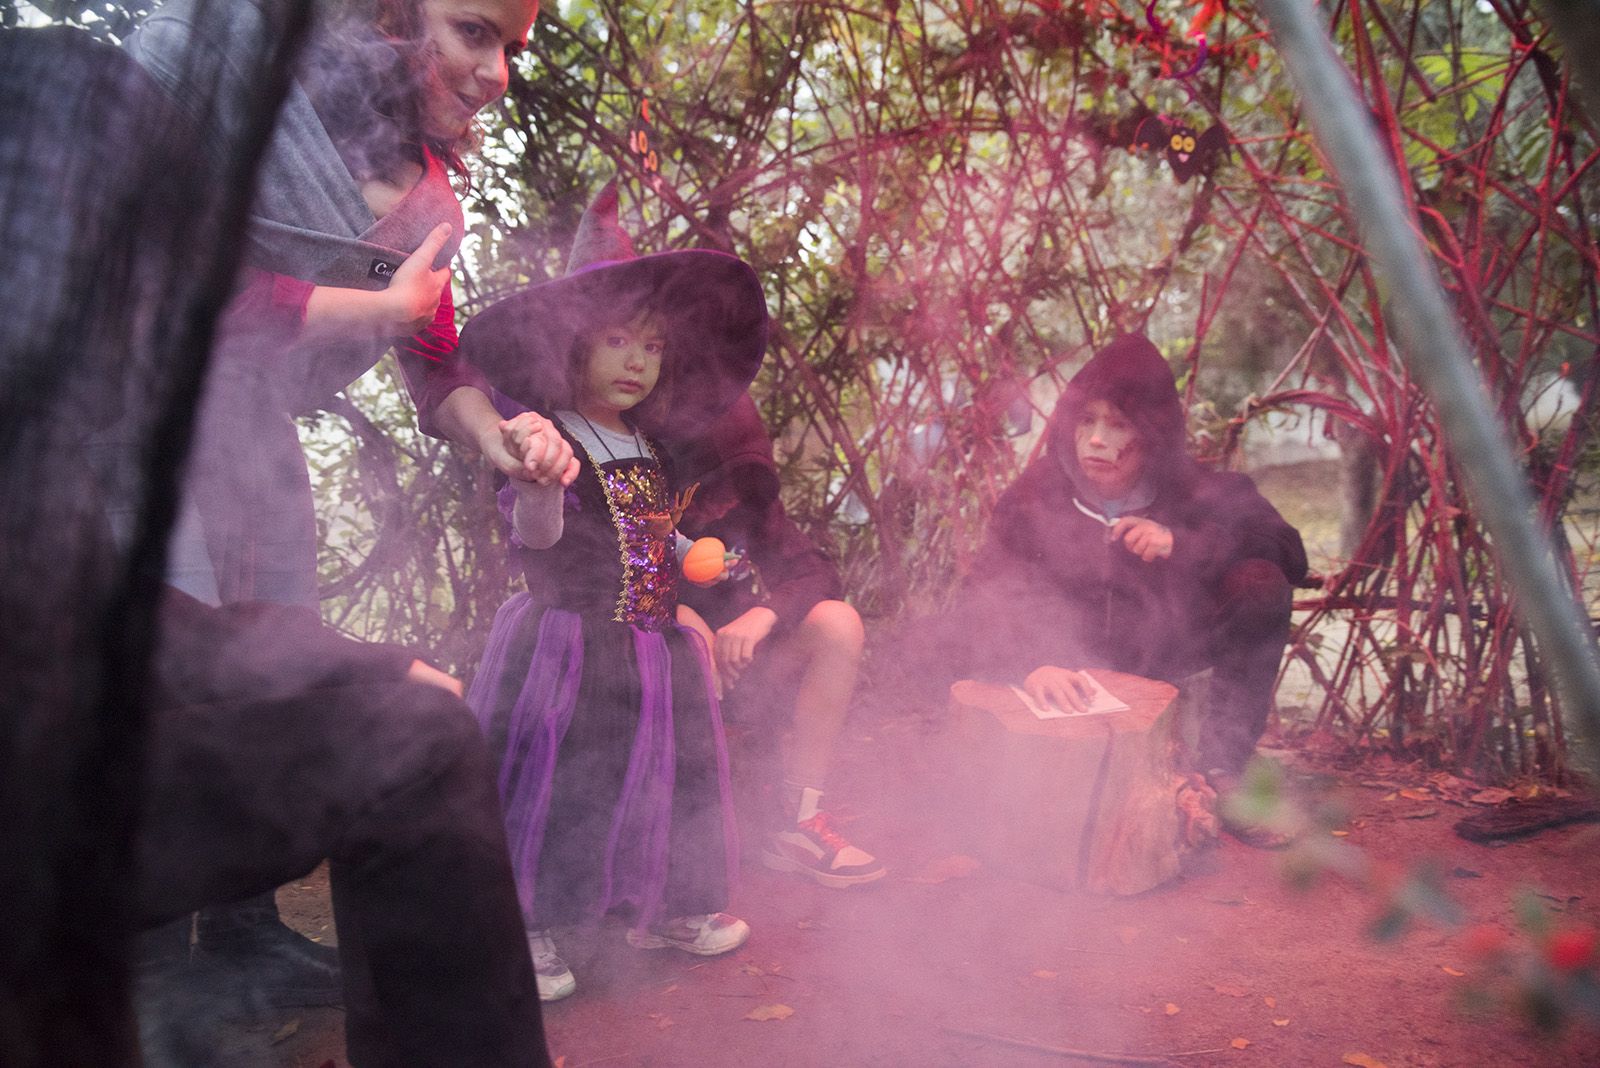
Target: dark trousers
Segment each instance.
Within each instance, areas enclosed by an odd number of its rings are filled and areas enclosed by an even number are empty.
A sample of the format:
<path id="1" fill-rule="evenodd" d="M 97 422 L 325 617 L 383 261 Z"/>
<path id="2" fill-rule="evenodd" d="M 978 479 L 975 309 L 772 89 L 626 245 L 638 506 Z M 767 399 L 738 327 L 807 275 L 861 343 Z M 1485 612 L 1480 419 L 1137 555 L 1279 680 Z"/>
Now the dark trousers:
<path id="1" fill-rule="evenodd" d="M 328 858 L 345 989 L 348 1054 L 355 1066 L 547 1066 L 536 983 L 522 930 L 490 761 L 476 724 L 464 703 L 438 688 L 404 681 L 405 653 L 341 639 L 300 609 L 255 604 L 216 610 L 175 594 L 164 605 L 148 739 L 146 799 L 138 840 L 138 921 L 152 927 L 208 904 L 242 899 L 303 876 Z"/>
<path id="2" fill-rule="evenodd" d="M 1248 559 L 1230 566 L 1213 592 L 1190 603 L 1182 633 L 1191 640 L 1175 642 L 1170 655 L 1154 654 L 1164 676 L 1172 680 L 1208 667 L 1213 671 L 1209 694 L 1200 718 L 1198 747 L 1194 760 L 1197 770 L 1239 772 L 1251 756 L 1272 711 L 1277 672 L 1289 636 L 1292 608 L 1292 587 L 1278 565 L 1264 559 Z"/>

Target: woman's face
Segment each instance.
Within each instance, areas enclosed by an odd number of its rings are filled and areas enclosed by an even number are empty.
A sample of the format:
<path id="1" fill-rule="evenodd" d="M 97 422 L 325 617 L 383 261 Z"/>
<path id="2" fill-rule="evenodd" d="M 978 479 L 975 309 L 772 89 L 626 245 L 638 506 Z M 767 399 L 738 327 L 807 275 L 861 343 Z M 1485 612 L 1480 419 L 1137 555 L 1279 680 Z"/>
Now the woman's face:
<path id="1" fill-rule="evenodd" d="M 1106 400 L 1098 399 L 1088 402 L 1080 416 L 1075 431 L 1075 446 L 1078 465 L 1095 490 L 1104 498 L 1116 499 L 1126 495 L 1136 485 L 1142 470 L 1143 456 L 1136 429 L 1123 412 Z"/>
<path id="2" fill-rule="evenodd" d="M 431 61 L 431 76 L 425 89 L 422 110 L 423 131 L 428 138 L 451 143 L 464 135 L 477 112 L 503 95 L 508 85 L 510 59 L 526 45 L 527 36 L 538 9 L 538 0 L 420 0 L 421 39 Z"/>
<path id="3" fill-rule="evenodd" d="M 652 315 L 644 314 L 627 324 L 596 331 L 588 340 L 579 410 L 587 417 L 615 422 L 621 413 L 635 407 L 647 398 L 659 380 L 665 345 L 665 335 L 661 325 Z"/>

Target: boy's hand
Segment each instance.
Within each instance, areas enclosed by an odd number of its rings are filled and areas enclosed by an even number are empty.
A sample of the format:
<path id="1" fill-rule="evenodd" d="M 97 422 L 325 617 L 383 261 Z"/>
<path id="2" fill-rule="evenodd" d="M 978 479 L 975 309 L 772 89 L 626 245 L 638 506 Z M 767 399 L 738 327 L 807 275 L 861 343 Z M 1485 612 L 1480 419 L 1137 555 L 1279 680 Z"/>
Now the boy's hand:
<path id="1" fill-rule="evenodd" d="M 577 475 L 580 467 L 570 445 L 550 420 L 529 410 L 499 424 L 502 446 L 516 465 L 514 469 L 501 468 L 511 477 L 546 485 L 557 482 L 564 486 L 570 485 Z"/>
<path id="2" fill-rule="evenodd" d="M 777 620 L 776 613 L 770 608 L 757 605 L 716 631 L 713 651 L 717 671 L 725 687 L 731 690 L 755 656 L 758 646 L 771 632 Z"/>
<path id="3" fill-rule="evenodd" d="M 1108 538 L 1113 541 L 1121 541 L 1125 548 L 1145 562 L 1171 557 L 1173 549 L 1173 535 L 1170 529 L 1146 517 L 1125 516 L 1117 520 L 1110 528 Z"/>
<path id="4" fill-rule="evenodd" d="M 1024 682 L 1023 689 L 1035 702 L 1046 707 L 1051 706 L 1070 712 L 1086 712 L 1093 697 L 1093 691 L 1086 676 L 1080 672 L 1053 666 L 1041 666 L 1029 674 Z"/>

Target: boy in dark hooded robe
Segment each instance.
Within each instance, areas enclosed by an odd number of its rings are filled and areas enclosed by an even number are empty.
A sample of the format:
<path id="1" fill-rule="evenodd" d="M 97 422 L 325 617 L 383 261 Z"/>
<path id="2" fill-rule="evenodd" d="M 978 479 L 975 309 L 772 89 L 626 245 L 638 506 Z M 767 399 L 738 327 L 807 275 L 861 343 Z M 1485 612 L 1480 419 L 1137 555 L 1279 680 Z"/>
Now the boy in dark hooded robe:
<path id="1" fill-rule="evenodd" d="M 1185 451 L 1184 414 L 1172 373 L 1155 347 L 1143 336 L 1123 335 L 1098 352 L 1070 382 L 1047 427 L 1046 449 L 999 499 L 969 590 L 970 610 L 983 621 L 988 655 L 980 660 L 998 674 L 1015 673 L 1032 698 L 1068 709 L 1085 709 L 1090 692 L 1082 668 L 1101 667 L 1173 682 L 1208 667 L 1214 669 L 1209 698 L 1201 716 L 1196 764 L 1219 794 L 1234 788 L 1271 712 L 1276 674 L 1289 631 L 1292 589 L 1308 572 L 1301 538 L 1243 474 L 1203 470 Z M 1249 845 L 1283 844 L 1263 827 L 1227 827 Z"/>
<path id="2" fill-rule="evenodd" d="M 716 536 L 753 566 L 747 572 L 711 586 L 683 586 L 679 604 L 698 614 L 682 621 L 699 626 L 712 652 L 720 686 L 733 698 L 793 707 L 793 736 L 786 757 L 781 819 L 763 846 L 762 859 L 769 868 L 797 873 L 833 889 L 875 881 L 887 873 L 880 860 L 841 837 L 820 803 L 863 653 L 864 633 L 859 614 L 842 599 L 842 583 L 833 562 L 788 518 L 779 496 L 780 484 L 771 440 L 748 392 L 693 441 L 674 443 L 672 457 L 683 484 L 699 484 L 679 527 L 690 538 Z"/>

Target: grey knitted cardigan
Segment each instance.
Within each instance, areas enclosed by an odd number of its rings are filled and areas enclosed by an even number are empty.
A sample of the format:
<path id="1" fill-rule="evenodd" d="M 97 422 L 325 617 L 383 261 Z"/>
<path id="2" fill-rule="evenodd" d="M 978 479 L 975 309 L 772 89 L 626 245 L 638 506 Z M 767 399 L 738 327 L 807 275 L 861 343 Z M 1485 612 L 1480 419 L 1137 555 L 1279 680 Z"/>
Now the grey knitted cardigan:
<path id="1" fill-rule="evenodd" d="M 186 487 L 185 516 L 174 537 L 169 581 L 206 601 L 267 600 L 316 606 L 315 524 L 306 465 L 291 414 L 318 406 L 373 366 L 390 345 L 388 340 L 287 345 L 227 319 L 213 350 Z M 403 259 L 440 221 L 453 223 L 453 237 L 434 265 L 446 265 L 456 251 L 463 225 L 460 207 L 443 166 L 430 157 L 423 179 L 383 218 L 376 221 L 303 90 L 292 86 L 262 164 L 244 260 L 250 266 L 318 284 L 380 290 Z M 167 0 L 127 41 L 128 51 L 170 92 L 185 84 L 183 73 L 198 62 L 217 67 L 226 84 L 212 95 L 216 109 L 202 112 L 200 102 L 178 99 L 195 120 L 209 151 L 224 159 L 237 150 L 242 117 L 234 106 L 249 90 L 251 65 L 272 25 L 258 0 Z"/>

